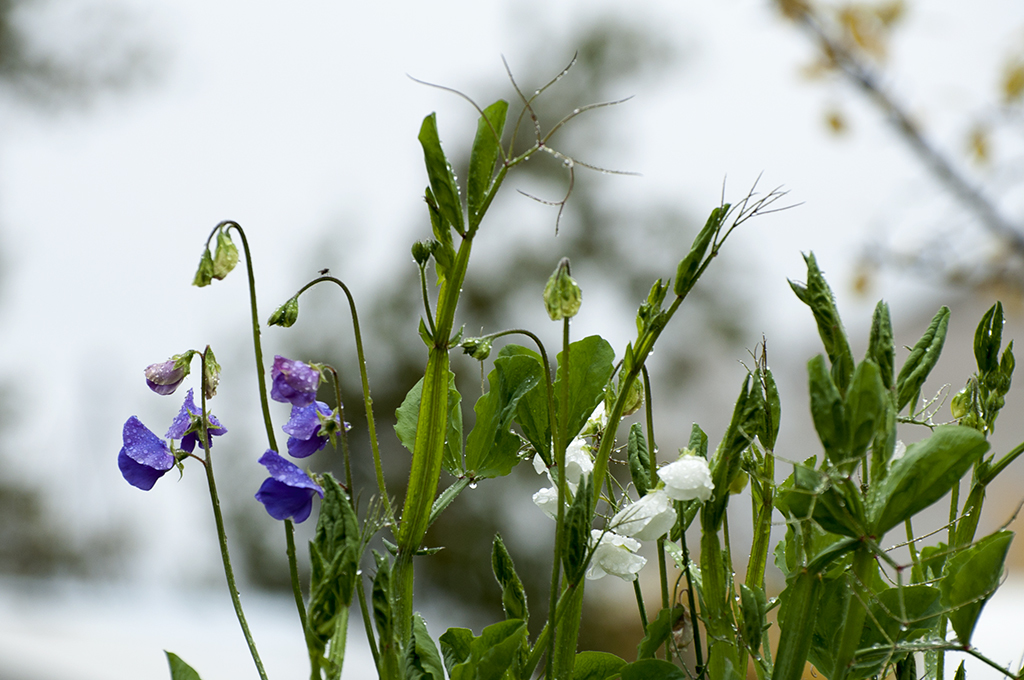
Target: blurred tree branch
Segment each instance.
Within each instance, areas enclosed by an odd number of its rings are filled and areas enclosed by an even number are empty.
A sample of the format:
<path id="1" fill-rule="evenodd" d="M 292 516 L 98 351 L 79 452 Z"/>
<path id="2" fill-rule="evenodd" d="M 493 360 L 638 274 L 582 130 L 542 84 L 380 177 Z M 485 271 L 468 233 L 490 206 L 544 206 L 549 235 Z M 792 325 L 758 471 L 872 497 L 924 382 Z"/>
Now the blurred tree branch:
<path id="1" fill-rule="evenodd" d="M 901 0 L 873 4 L 857 3 L 829 6 L 802 0 L 775 0 L 781 12 L 810 37 L 820 49 L 820 60 L 814 69 L 835 72 L 861 92 L 880 110 L 901 139 L 929 172 L 973 217 L 983 228 L 1007 247 L 1018 259 L 1024 259 L 1024 225 L 1007 216 L 981 186 L 970 178 L 965 169 L 935 143 L 912 118 L 907 109 L 883 83 L 882 63 L 885 59 L 892 29 L 906 11 Z M 1007 105 L 1024 96 L 1024 67 L 1008 68 L 1004 78 L 1004 98 Z M 977 125 L 971 133 L 971 147 L 979 160 L 987 160 L 987 135 Z M 1006 273 L 989 268 L 982 280 L 1006 278 Z M 837 113 L 829 123 L 838 131 L 844 126 Z M 957 282 L 962 278 L 962 272 L 946 271 L 947 276 Z M 1024 281 L 1015 281 L 1016 287 L 1024 287 Z M 905 265 L 909 258 L 900 258 Z"/>

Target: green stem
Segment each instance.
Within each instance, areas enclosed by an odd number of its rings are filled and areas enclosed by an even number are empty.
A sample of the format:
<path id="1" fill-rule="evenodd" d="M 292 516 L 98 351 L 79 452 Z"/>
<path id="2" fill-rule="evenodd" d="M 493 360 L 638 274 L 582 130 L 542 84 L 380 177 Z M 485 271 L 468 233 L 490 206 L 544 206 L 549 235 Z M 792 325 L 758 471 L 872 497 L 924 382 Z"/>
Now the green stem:
<path id="1" fill-rule="evenodd" d="M 431 335 L 436 334 L 436 330 L 429 300 L 425 270 L 424 266 L 420 264 L 419 270 L 422 300 L 424 306 L 427 323 Z"/>
<path id="2" fill-rule="evenodd" d="M 563 318 L 563 348 L 559 365 L 563 370 L 561 378 L 562 391 L 560 409 L 556 409 L 555 418 L 550 421 L 554 448 L 554 460 L 557 472 L 557 498 L 556 531 L 550 589 L 549 610 L 549 617 L 553 617 L 556 612 L 557 597 L 560 591 L 560 572 L 565 540 L 564 524 L 567 487 L 564 473 L 565 469 L 565 454 L 568 443 L 566 439 L 568 415 L 569 361 L 569 318 Z M 574 604 L 571 608 L 573 615 L 568 621 L 568 625 L 571 629 L 575 619 L 576 635 L 564 627 L 555 629 L 555 634 L 551 636 L 549 653 L 547 663 L 547 678 L 561 678 L 567 667 L 571 676 L 572 658 L 566 659 L 567 653 L 564 649 L 571 643 L 566 640 L 572 636 L 572 650 L 574 654 L 578 635 L 579 617 L 575 615 L 581 610 L 582 596 L 579 596 L 579 606 Z"/>
<path id="3" fill-rule="evenodd" d="M 651 381 L 646 366 L 642 366 L 642 372 L 645 396 L 645 410 L 647 430 L 647 440 L 649 463 L 649 480 L 650 488 L 655 488 L 658 482 L 657 471 L 657 447 L 654 432 L 652 393 Z M 660 537 L 657 542 L 659 575 L 661 590 L 661 602 L 662 608 L 669 608 L 669 594 L 666 558 L 664 549 L 665 537 Z"/>
<path id="4" fill-rule="evenodd" d="M 867 545 L 860 545 L 855 552 L 853 560 L 853 578 L 852 589 L 846 618 L 836 658 L 836 674 L 833 680 L 844 680 L 852 669 L 859 643 L 864 631 L 864 623 L 867 613 L 864 603 L 858 593 L 858 589 L 865 588 L 870 579 L 870 571 L 874 564 L 874 555 Z"/>
<path id="5" fill-rule="evenodd" d="M 204 462 L 213 509 L 220 550 L 225 574 L 235 612 L 261 680 L 268 680 L 260 658 L 253 638 L 250 631 L 242 608 L 229 554 L 226 532 L 215 481 L 208 429 L 208 419 L 207 402 L 205 384 L 201 392 L 201 435 L 205 458 Z M 201 357 L 203 377 L 206 375 L 205 364 L 205 353 Z"/>
<path id="6" fill-rule="evenodd" d="M 338 436 L 341 440 L 341 445 L 344 465 L 345 469 L 346 487 L 345 489 L 349 496 L 350 503 L 354 511 L 358 510 L 356 506 L 351 466 L 350 457 L 350 450 L 346 428 L 346 424 L 340 386 L 340 379 L 337 370 L 332 367 L 327 367 L 333 377 L 334 388 L 339 417 L 341 421 L 341 429 Z"/>
<path id="7" fill-rule="evenodd" d="M 686 541 L 685 527 L 681 527 L 680 536 L 683 561 L 683 569 L 687 584 L 687 590 L 688 602 L 694 641 L 695 662 L 696 662 L 695 670 L 699 676 L 704 673 L 704 667 L 701 636 L 690 566 L 690 558 Z M 678 517 L 682 515 L 681 502 L 675 502 Z"/>
<path id="8" fill-rule="evenodd" d="M 373 401 L 370 393 L 365 356 L 357 310 L 353 297 L 348 287 L 339 279 L 329 276 L 323 276 L 312 281 L 303 286 L 293 297 L 297 299 L 300 295 L 313 286 L 322 282 L 332 282 L 339 286 L 346 296 L 349 303 L 352 321 L 366 417 L 368 435 L 372 452 L 378 490 L 384 506 L 387 519 L 394 526 L 394 512 L 385 485 L 380 452 L 372 406 Z"/>
<path id="9" fill-rule="evenodd" d="M 241 239 L 246 261 L 253 340 L 257 378 L 263 418 L 266 430 L 269 448 L 276 452 L 279 451 L 277 444 L 270 412 L 261 340 L 253 261 L 245 232 L 238 223 L 230 220 L 221 222 L 211 233 L 207 240 L 207 247 L 214 234 L 221 229 L 235 229 Z M 289 519 L 285 519 L 284 524 L 291 585 L 296 606 L 304 636 L 308 635 L 306 628 L 306 615 L 298 572 L 294 540 L 294 523 Z"/>

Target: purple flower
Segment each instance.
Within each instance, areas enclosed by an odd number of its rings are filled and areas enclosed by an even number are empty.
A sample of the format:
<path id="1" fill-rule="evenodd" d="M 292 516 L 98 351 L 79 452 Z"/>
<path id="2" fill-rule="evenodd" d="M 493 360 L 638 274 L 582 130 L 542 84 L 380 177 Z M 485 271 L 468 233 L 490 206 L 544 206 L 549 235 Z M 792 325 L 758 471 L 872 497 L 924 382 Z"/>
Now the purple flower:
<path id="1" fill-rule="evenodd" d="M 313 403 L 320 380 L 320 372 L 303 362 L 292 360 L 276 355 L 271 373 L 272 381 L 271 398 L 277 401 L 290 403 L 294 406 L 306 406 Z"/>
<path id="2" fill-rule="evenodd" d="M 330 436 L 322 431 L 325 419 L 329 424 L 333 420 L 333 430 L 337 433 L 337 427 L 340 423 L 340 418 L 325 403 L 317 401 L 306 406 L 293 406 L 290 419 L 282 428 L 284 432 L 290 435 L 287 445 L 289 455 L 298 458 L 304 458 L 324 448 Z"/>
<path id="3" fill-rule="evenodd" d="M 136 416 L 131 416 L 125 424 L 123 430 L 123 445 L 118 457 L 118 465 L 125 479 L 132 485 L 143 490 L 150 490 L 159 478 L 174 466 L 175 458 L 170 452 L 166 443 L 142 424 Z"/>
<path id="4" fill-rule="evenodd" d="M 145 369 L 146 381 L 151 390 L 161 395 L 168 395 L 174 392 L 189 373 L 187 366 L 183 368 L 176 367 L 176 360 L 172 358 L 164 362 L 152 364 Z"/>
<path id="5" fill-rule="evenodd" d="M 198 442 L 198 436 L 201 429 L 200 421 L 203 411 L 194 404 L 193 390 L 189 389 L 184 402 L 179 413 L 175 418 L 165 436 L 170 439 L 181 439 L 180 448 L 191 453 Z M 208 434 L 211 440 L 208 444 L 212 446 L 212 437 L 224 435 L 227 431 L 214 416 L 210 415 L 208 420 Z"/>
<path id="6" fill-rule="evenodd" d="M 312 480 L 307 473 L 269 448 L 258 461 L 267 468 L 271 476 L 263 482 L 255 497 L 260 502 L 264 504 L 267 511 L 273 518 L 280 520 L 291 518 L 297 523 L 301 523 L 310 515 L 314 493 L 323 498 L 324 493 L 321 487 Z"/>

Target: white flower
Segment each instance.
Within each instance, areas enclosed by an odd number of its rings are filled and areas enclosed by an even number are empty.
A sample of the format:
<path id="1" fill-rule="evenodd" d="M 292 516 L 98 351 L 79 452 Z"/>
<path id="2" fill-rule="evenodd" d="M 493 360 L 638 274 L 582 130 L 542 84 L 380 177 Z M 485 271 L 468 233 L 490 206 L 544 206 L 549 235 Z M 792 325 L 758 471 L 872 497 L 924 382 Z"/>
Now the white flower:
<path id="1" fill-rule="evenodd" d="M 658 489 L 647 494 L 638 500 L 626 506 L 612 517 L 608 528 L 621 535 L 631 537 L 641 540 L 654 540 L 667 533 L 672 527 L 677 519 L 671 500 L 664 489 Z"/>
<path id="2" fill-rule="evenodd" d="M 676 461 L 658 469 L 658 475 L 665 484 L 665 490 L 669 497 L 675 500 L 683 501 L 696 499 L 705 502 L 711 497 L 714 487 L 707 461 L 703 458 L 684 451 L 683 455 Z"/>
<path id="3" fill-rule="evenodd" d="M 558 490 L 554 487 L 550 487 L 541 489 L 533 495 L 533 502 L 546 514 L 552 519 L 556 519 L 558 503 Z"/>
<path id="4" fill-rule="evenodd" d="M 646 562 L 645 558 L 634 553 L 640 548 L 640 542 L 631 538 L 611 532 L 602 532 L 598 530 L 592 530 L 592 540 L 598 542 L 586 575 L 589 580 L 598 579 L 608 574 L 615 576 L 627 581 L 633 581 L 637 579 L 637 574 Z"/>
<path id="5" fill-rule="evenodd" d="M 607 415 L 603 399 L 590 415 L 583 428 L 581 435 L 590 435 L 603 433 L 607 424 Z"/>
<path id="6" fill-rule="evenodd" d="M 593 469 L 593 462 L 591 456 L 591 447 L 581 438 L 577 437 L 567 447 L 565 455 L 565 479 L 575 494 L 575 488 L 579 483 L 582 475 L 591 473 Z"/>

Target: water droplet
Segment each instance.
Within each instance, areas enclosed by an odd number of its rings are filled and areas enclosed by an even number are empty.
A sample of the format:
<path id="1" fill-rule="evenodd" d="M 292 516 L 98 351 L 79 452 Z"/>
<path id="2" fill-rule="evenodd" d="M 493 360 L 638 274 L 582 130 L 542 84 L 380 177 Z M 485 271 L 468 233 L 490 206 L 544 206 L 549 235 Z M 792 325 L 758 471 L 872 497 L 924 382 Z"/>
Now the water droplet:
<path id="1" fill-rule="evenodd" d="M 359 569 L 356 571 L 356 575 L 358 576 L 361 576 L 363 572 L 361 571 L 363 570 Z"/>
<path id="2" fill-rule="evenodd" d="M 477 487 L 477 483 L 478 482 L 474 481 L 469 484 L 469 488 L 472 489 L 476 489 Z"/>
<path id="3" fill-rule="evenodd" d="M 539 90 L 535 90 L 535 96 L 541 94 L 541 91 L 538 89 Z"/>
<path id="4" fill-rule="evenodd" d="M 574 115 L 580 113 L 580 109 L 579 108 L 575 108 L 573 112 Z"/>

